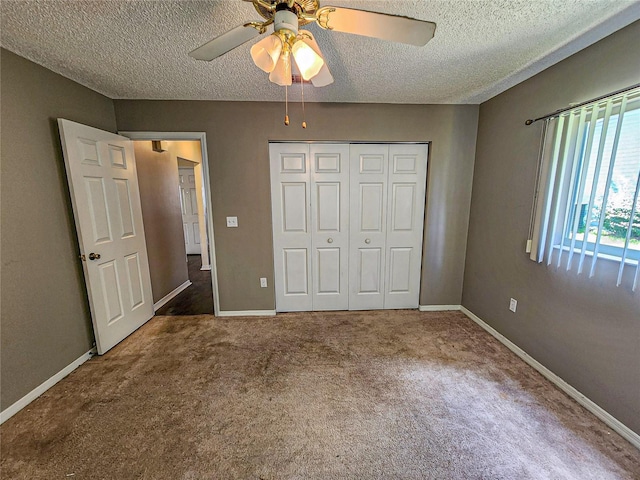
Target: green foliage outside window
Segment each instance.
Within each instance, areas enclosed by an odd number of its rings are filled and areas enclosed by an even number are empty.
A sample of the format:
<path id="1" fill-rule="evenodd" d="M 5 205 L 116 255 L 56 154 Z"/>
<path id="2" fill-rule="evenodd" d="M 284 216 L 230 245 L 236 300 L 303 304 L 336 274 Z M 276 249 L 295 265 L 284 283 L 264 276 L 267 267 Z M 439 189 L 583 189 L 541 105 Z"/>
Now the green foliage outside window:
<path id="1" fill-rule="evenodd" d="M 630 200 L 628 206 L 620 206 L 607 209 L 605 213 L 605 217 L 603 225 L 603 233 L 606 235 L 624 240 L 627 235 L 627 230 L 632 209 Z M 631 241 L 635 243 L 640 242 L 640 212 L 636 211 L 631 228 Z"/>

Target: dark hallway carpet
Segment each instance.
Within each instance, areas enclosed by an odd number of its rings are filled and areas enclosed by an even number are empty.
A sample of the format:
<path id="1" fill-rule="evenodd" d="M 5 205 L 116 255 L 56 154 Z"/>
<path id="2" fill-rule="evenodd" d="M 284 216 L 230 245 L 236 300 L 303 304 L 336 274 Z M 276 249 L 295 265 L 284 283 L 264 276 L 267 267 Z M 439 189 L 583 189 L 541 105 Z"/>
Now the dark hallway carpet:
<path id="1" fill-rule="evenodd" d="M 211 271 L 201 270 L 201 255 L 188 255 L 188 270 L 189 280 L 193 283 L 191 285 L 156 312 L 157 315 L 177 316 L 186 315 L 214 314 L 212 287 Z"/>
<path id="2" fill-rule="evenodd" d="M 640 452 L 555 387 L 459 312 L 380 311 L 290 314 L 262 318 L 157 317 L 103 357 L 93 358 L 0 427 L 2 479 L 371 479 L 640 479 Z"/>

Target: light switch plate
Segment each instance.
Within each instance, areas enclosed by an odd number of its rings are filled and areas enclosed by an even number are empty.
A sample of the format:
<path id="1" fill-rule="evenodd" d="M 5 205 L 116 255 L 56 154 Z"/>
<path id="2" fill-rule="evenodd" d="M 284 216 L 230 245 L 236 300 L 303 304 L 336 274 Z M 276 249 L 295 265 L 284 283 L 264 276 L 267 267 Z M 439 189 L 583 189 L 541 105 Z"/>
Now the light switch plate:
<path id="1" fill-rule="evenodd" d="M 512 312 L 516 312 L 517 304 L 517 300 L 516 300 L 512 298 L 510 300 L 510 304 L 509 308 Z"/>
<path id="2" fill-rule="evenodd" d="M 227 218 L 226 216 L 227 227 L 238 227 L 238 218 L 235 216 L 228 216 Z"/>
<path id="3" fill-rule="evenodd" d="M 267 286 L 267 278 L 263 277 L 261 277 L 260 280 L 260 284 L 261 288 L 266 288 Z"/>

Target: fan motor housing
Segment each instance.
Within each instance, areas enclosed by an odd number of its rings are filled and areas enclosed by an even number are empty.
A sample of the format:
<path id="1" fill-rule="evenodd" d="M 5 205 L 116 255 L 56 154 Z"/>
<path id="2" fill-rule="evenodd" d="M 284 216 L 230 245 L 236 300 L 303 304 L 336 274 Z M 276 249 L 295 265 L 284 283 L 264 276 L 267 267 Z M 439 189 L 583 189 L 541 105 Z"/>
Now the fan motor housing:
<path id="1" fill-rule="evenodd" d="M 319 0 L 293 0 L 293 2 L 285 0 L 263 0 L 261 3 L 256 0 L 252 0 L 253 6 L 260 15 L 267 20 L 275 19 L 276 10 L 279 8 L 291 9 L 296 15 L 301 14 L 310 16 L 310 18 L 299 16 L 298 20 L 299 26 L 304 26 L 314 21 L 311 17 L 320 9 Z M 264 3 L 271 3 L 271 8 L 266 7 Z"/>
<path id="2" fill-rule="evenodd" d="M 291 11 L 287 9 L 280 9 L 275 12 L 274 19 L 274 29 L 276 32 L 282 30 L 287 30 L 291 31 L 295 36 L 298 31 L 298 17 L 296 13 Z"/>

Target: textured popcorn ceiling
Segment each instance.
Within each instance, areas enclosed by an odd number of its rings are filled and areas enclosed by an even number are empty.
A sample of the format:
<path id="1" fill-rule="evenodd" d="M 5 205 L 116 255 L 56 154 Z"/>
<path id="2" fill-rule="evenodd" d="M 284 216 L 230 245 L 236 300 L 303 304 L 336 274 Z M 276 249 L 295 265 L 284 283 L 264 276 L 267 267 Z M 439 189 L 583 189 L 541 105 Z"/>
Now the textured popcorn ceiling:
<path id="1" fill-rule="evenodd" d="M 305 87 L 305 100 L 329 102 L 436 103 L 480 103 L 626 25 L 640 18 L 640 0 L 376 0 L 362 1 L 328 0 L 320 4 L 350 7 L 414 17 L 437 22 L 435 38 L 421 48 L 335 32 L 327 32 L 314 25 L 307 27 L 314 33 L 336 82 L 322 88 Z M 250 42 L 209 63 L 190 59 L 188 52 L 214 37 L 247 21 L 260 19 L 251 4 L 238 0 L 213 1 L 81 0 L 0 0 L 2 19 L 1 43 L 3 47 L 113 98 L 144 99 L 196 99 L 262 101 L 283 99 L 285 90 L 270 83 L 267 75 L 254 66 L 249 54 Z"/>

